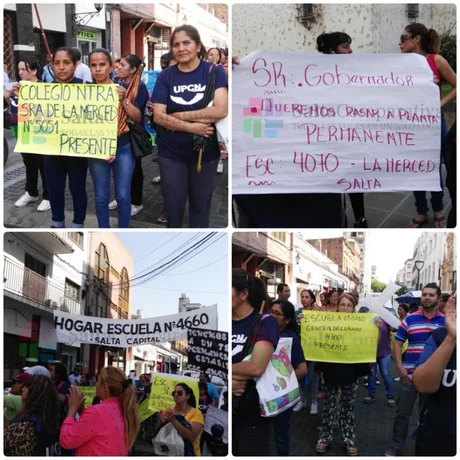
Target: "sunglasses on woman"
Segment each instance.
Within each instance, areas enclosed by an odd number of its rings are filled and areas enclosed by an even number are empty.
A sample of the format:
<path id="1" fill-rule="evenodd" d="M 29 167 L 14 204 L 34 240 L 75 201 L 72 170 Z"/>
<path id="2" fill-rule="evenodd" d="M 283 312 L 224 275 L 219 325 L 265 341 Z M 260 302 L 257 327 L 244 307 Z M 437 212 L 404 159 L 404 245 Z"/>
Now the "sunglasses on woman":
<path id="1" fill-rule="evenodd" d="M 271 315 L 278 317 L 284 317 L 285 315 L 280 312 L 276 310 L 271 309 L 270 311 Z"/>
<path id="2" fill-rule="evenodd" d="M 180 390 L 176 391 L 174 391 L 172 392 L 172 396 L 175 397 L 176 395 L 180 397 L 184 394 L 184 392 Z"/>
<path id="3" fill-rule="evenodd" d="M 400 38 L 400 42 L 403 43 L 408 40 L 412 39 L 414 38 L 406 35 L 401 35 Z"/>

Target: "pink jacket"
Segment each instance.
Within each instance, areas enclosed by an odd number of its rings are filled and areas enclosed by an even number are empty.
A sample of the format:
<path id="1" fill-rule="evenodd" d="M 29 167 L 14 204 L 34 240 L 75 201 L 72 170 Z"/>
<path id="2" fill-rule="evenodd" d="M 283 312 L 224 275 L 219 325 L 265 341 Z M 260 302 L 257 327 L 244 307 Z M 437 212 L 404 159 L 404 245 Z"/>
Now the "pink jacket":
<path id="1" fill-rule="evenodd" d="M 78 422 L 72 417 L 67 417 L 62 425 L 60 433 L 60 443 L 63 448 L 68 449 L 76 449 L 76 456 L 86 456 L 90 457 L 101 456 L 128 456 L 128 448 L 125 435 L 125 424 L 120 403 L 118 398 L 114 397 L 105 400 L 100 404 L 88 407 L 83 412 Z"/>

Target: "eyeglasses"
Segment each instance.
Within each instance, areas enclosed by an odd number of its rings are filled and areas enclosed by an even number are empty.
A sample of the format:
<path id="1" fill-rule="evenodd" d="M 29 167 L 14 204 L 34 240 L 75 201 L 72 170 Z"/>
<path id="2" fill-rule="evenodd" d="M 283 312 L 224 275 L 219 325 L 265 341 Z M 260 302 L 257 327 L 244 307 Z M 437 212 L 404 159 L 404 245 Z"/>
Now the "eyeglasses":
<path id="1" fill-rule="evenodd" d="M 284 317 L 285 315 L 278 311 L 273 309 L 271 309 L 270 312 L 273 316 L 280 317 Z"/>
<path id="2" fill-rule="evenodd" d="M 172 392 L 172 396 L 175 397 L 176 395 L 180 397 L 183 396 L 184 392 L 180 390 L 178 391 L 174 391 Z"/>
<path id="3" fill-rule="evenodd" d="M 415 37 L 411 37 L 406 35 L 401 35 L 400 38 L 400 42 L 403 43 L 408 40 L 412 39 Z"/>

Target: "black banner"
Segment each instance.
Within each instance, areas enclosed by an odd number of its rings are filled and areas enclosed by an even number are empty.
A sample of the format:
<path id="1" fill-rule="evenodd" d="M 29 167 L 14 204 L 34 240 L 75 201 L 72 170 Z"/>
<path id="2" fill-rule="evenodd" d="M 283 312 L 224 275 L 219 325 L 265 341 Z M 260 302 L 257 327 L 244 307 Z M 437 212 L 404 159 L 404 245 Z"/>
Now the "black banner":
<path id="1" fill-rule="evenodd" d="M 198 372 L 204 372 L 211 376 L 216 376 L 226 381 L 228 377 L 228 333 L 219 331 L 203 329 L 188 329 L 188 364 L 187 369 Z"/>

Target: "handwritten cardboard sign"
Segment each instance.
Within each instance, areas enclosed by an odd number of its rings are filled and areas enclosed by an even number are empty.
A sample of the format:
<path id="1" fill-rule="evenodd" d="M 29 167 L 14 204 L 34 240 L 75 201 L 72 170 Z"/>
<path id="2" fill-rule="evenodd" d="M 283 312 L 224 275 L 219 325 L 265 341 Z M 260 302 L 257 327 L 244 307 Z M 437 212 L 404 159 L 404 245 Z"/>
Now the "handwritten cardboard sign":
<path id="1" fill-rule="evenodd" d="M 152 382 L 149 409 L 155 412 L 176 406 L 172 394 L 176 385 L 180 383 L 185 383 L 191 388 L 195 396 L 197 403 L 199 399 L 199 394 L 198 381 L 191 378 L 172 374 L 152 373 Z"/>
<path id="2" fill-rule="evenodd" d="M 329 362 L 336 363 L 370 363 L 376 361 L 376 356 L 379 333 L 379 329 L 371 320 L 378 315 L 371 313 L 337 313 L 310 311 L 303 311 L 304 316 L 301 321 L 301 344 L 307 361 Z"/>
<path id="3" fill-rule="evenodd" d="M 77 388 L 79 392 L 83 394 L 85 399 L 84 403 L 85 407 L 85 408 L 91 406 L 93 400 L 96 395 L 96 390 L 95 386 L 78 386 Z"/>
<path id="4" fill-rule="evenodd" d="M 414 54 L 375 54 L 328 55 L 256 51 L 245 58 L 233 70 L 233 194 L 381 192 L 426 190 L 440 191 L 440 127 L 441 119 L 439 87 L 433 82 L 433 73 L 424 57 Z"/>
<path id="5" fill-rule="evenodd" d="M 105 159 L 116 155 L 119 99 L 115 85 L 79 84 L 54 84 L 25 82 L 20 85 L 18 105 L 18 141 L 16 145 L 15 152 Z"/>

